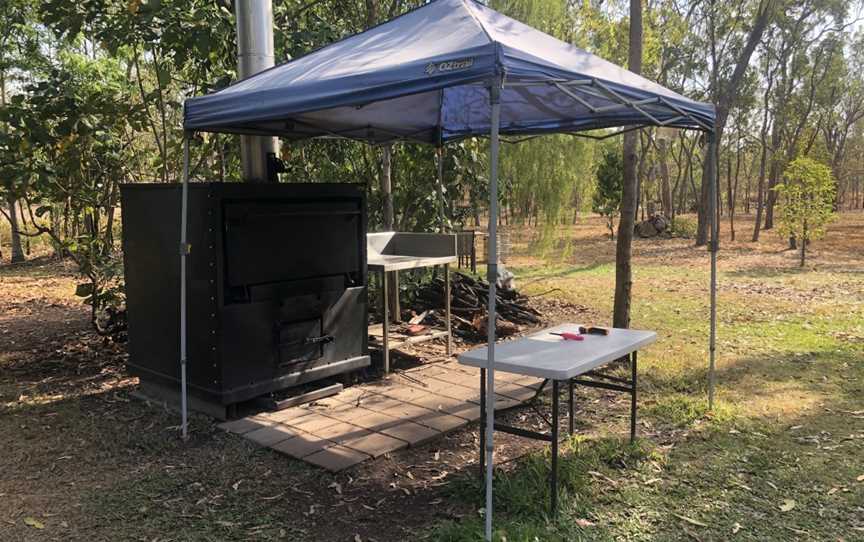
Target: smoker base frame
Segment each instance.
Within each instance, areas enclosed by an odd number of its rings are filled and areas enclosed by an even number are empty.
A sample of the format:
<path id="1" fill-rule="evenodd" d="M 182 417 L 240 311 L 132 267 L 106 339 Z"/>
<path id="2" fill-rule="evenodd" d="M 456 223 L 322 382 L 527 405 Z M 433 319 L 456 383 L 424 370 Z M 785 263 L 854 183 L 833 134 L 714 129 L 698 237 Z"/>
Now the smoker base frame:
<path id="1" fill-rule="evenodd" d="M 310 382 L 354 371 L 370 366 L 370 356 L 366 355 L 327 364 L 306 371 L 287 374 L 252 387 L 260 395 L 289 388 Z M 137 395 L 146 400 L 156 402 L 168 408 L 179 410 L 180 406 L 179 382 L 172 378 L 144 370 L 140 367 L 135 367 L 131 372 L 139 376 L 140 386 Z M 233 394 L 222 395 L 224 402 L 202 398 L 200 394 L 188 393 L 189 406 L 191 410 L 197 411 L 223 421 L 233 418 L 236 413 L 236 405 L 250 399 L 233 400 L 232 396 L 241 396 L 241 390 L 235 390 Z M 247 391 L 244 387 L 242 395 L 248 397 Z"/>

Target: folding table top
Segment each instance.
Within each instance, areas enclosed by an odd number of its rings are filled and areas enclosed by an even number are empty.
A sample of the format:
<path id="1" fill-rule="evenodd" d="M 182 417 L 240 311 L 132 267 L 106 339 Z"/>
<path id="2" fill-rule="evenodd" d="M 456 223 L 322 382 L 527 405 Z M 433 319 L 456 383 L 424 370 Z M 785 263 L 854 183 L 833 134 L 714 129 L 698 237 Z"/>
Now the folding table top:
<path id="1" fill-rule="evenodd" d="M 579 324 L 566 323 L 517 339 L 496 344 L 494 370 L 557 380 L 566 380 L 587 372 L 624 356 L 656 341 L 656 333 L 652 331 L 612 328 L 607 336 L 586 334 L 583 341 L 565 340 L 551 332 L 566 332 L 579 333 Z M 487 367 L 487 347 L 484 345 L 460 354 L 457 359 L 461 364 L 478 367 Z"/>
<path id="2" fill-rule="evenodd" d="M 394 271 L 454 263 L 458 262 L 456 247 L 456 236 L 451 234 L 425 233 L 384 232 L 367 234 L 367 266 L 370 271 Z"/>

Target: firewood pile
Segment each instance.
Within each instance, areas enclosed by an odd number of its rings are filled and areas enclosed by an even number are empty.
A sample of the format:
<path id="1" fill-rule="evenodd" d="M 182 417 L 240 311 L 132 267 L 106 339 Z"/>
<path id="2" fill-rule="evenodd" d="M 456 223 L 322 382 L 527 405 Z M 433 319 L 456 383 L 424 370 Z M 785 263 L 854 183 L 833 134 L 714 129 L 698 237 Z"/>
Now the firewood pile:
<path id="1" fill-rule="evenodd" d="M 488 316 L 488 282 L 457 272 L 451 276 L 451 311 L 453 318 L 453 334 L 468 340 L 482 340 L 486 337 Z M 543 316 L 528 304 L 528 298 L 514 290 L 496 289 L 497 313 L 496 332 L 498 336 L 505 336 L 519 332 L 525 327 L 540 324 Z M 419 288 L 415 293 L 416 310 L 437 310 L 443 306 L 445 287 L 443 278 L 438 277 Z"/>

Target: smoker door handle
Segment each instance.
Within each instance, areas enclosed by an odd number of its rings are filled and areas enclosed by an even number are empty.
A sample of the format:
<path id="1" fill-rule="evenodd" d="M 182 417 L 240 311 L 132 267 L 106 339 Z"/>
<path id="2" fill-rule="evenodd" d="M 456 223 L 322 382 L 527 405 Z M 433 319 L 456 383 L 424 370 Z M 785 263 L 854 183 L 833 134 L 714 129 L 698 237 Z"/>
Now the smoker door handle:
<path id="1" fill-rule="evenodd" d="M 335 337 L 331 335 L 324 335 L 317 337 L 309 337 L 305 339 L 304 344 L 328 344 L 335 341 Z"/>
<path id="2" fill-rule="evenodd" d="M 309 337 L 302 339 L 286 342 L 277 342 L 277 346 L 283 347 L 294 346 L 318 344 L 328 344 L 335 341 L 335 337 L 331 335 L 323 335 L 318 337 Z"/>

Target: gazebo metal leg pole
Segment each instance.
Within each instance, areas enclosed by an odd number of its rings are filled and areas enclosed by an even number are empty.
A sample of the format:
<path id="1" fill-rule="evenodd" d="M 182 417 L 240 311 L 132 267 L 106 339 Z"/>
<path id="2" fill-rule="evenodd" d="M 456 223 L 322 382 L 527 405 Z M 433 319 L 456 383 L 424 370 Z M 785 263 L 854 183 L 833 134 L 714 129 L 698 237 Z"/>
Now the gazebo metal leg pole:
<path id="1" fill-rule="evenodd" d="M 451 284 L 450 269 L 449 264 L 444 264 L 445 296 L 445 307 L 446 329 L 447 333 L 446 352 L 447 356 L 452 356 L 452 335 L 451 312 Z"/>
<path id="2" fill-rule="evenodd" d="M 189 252 L 188 239 L 188 217 L 189 145 L 190 133 L 184 132 L 181 212 L 180 253 L 180 367 L 181 393 L 181 436 L 184 441 L 188 438 L 187 400 L 187 373 L 186 369 L 187 359 L 187 257 Z"/>
<path id="3" fill-rule="evenodd" d="M 554 516 L 557 512 L 558 490 L 558 476 L 559 426 L 559 380 L 553 380 L 552 401 L 552 425 L 551 429 L 552 435 L 551 444 L 552 448 L 551 455 L 551 514 Z"/>
<path id="4" fill-rule="evenodd" d="M 382 314 L 383 314 L 382 329 L 382 345 L 383 357 L 384 375 L 388 374 L 390 370 L 389 332 L 389 303 L 388 282 L 386 272 L 382 272 L 381 275 L 382 280 L 381 281 L 383 305 Z"/>
<path id="5" fill-rule="evenodd" d="M 717 284 L 717 251 L 718 237 L 716 212 L 717 206 L 717 188 L 716 137 L 715 133 L 708 133 L 708 157 L 710 161 L 709 176 L 709 215 L 710 239 L 709 243 L 710 257 L 710 326 L 709 349 L 709 369 L 708 396 L 709 410 L 713 410 L 714 406 L 715 384 L 716 326 L 717 328 L 716 315 L 717 304 L 716 300 L 717 294 L 716 290 Z"/>
<path id="6" fill-rule="evenodd" d="M 445 199 L 443 181 L 443 164 L 444 152 L 443 145 L 439 145 L 436 150 L 437 158 L 437 180 L 436 187 L 438 196 L 438 200 L 440 228 L 441 233 L 446 233 Z"/>
<path id="7" fill-rule="evenodd" d="M 487 266 L 489 286 L 487 332 L 487 363 L 486 386 L 487 399 L 486 404 L 486 491 L 485 516 L 485 539 L 491 542 L 492 536 L 493 498 L 492 487 L 493 480 L 494 418 L 495 395 L 494 390 L 494 369 L 496 330 L 496 302 L 497 256 L 498 183 L 499 132 L 500 124 L 500 79 L 490 86 L 491 117 L 490 144 L 490 202 L 488 224 L 488 262 Z"/>
<path id="8" fill-rule="evenodd" d="M 575 403 L 574 398 L 574 384 L 572 380 L 568 380 L 568 402 L 569 424 L 569 433 L 572 437 L 575 427 L 575 420 L 574 407 Z"/>
<path id="9" fill-rule="evenodd" d="M 480 441 L 480 460 L 480 479 L 485 481 L 485 468 L 486 462 L 485 449 L 486 435 L 485 431 L 486 427 L 485 423 L 486 417 L 486 370 L 481 367 L 480 372 L 480 429 L 479 433 Z"/>

